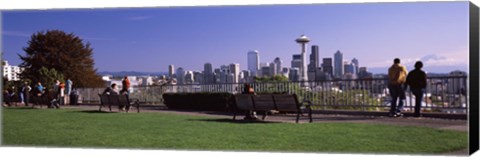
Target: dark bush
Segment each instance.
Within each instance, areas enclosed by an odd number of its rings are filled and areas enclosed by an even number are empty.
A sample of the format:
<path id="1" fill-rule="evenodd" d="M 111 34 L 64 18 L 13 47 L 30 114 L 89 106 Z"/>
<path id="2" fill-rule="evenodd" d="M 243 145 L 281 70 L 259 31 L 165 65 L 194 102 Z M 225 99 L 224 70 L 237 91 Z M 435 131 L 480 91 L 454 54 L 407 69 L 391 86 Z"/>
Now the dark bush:
<path id="1" fill-rule="evenodd" d="M 229 93 L 167 93 L 163 94 L 164 104 L 170 109 L 198 110 L 207 111 L 228 111 L 232 105 L 233 94 Z"/>

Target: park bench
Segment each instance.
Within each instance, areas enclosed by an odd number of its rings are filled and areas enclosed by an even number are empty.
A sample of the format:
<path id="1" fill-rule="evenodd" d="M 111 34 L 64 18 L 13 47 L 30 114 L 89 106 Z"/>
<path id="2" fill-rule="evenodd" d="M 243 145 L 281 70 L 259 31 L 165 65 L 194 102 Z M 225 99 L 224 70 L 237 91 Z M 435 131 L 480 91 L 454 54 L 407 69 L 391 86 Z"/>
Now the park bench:
<path id="1" fill-rule="evenodd" d="M 262 94 L 258 95 L 246 94 L 238 94 L 234 95 L 235 103 L 235 107 L 233 117 L 234 121 L 238 111 L 254 111 L 259 112 L 257 111 L 263 112 L 262 120 L 264 120 L 268 111 L 274 110 L 282 112 L 294 112 L 297 114 L 296 121 L 297 124 L 302 113 L 303 105 L 299 102 L 296 94 L 290 95 L 292 94 Z M 310 122 L 312 122 L 310 103 L 304 107 L 309 111 L 308 117 L 309 115 Z"/>
<path id="2" fill-rule="evenodd" d="M 99 111 L 102 111 L 102 107 L 107 106 L 109 107 L 109 111 L 112 111 L 111 106 L 117 106 L 122 107 L 120 106 L 125 106 L 125 111 L 128 113 L 131 106 L 134 105 L 137 109 L 137 113 L 141 112 L 140 111 L 140 104 L 138 99 L 134 100 L 136 101 L 131 101 L 128 97 L 128 95 L 123 95 L 125 94 L 119 95 L 113 95 L 103 94 L 99 94 L 100 100 L 100 106 Z"/>

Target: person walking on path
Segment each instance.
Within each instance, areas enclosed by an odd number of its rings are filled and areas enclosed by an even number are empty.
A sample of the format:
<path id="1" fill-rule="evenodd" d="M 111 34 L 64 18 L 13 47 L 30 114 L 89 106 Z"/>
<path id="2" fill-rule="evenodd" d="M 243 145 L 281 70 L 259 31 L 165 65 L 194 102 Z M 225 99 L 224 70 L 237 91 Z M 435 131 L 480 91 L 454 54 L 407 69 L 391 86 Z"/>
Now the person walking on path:
<path id="1" fill-rule="evenodd" d="M 427 76 L 425 72 L 420 69 L 423 67 L 423 63 L 421 61 L 417 61 L 414 65 L 415 69 L 409 72 L 406 80 L 406 84 L 410 87 L 411 92 L 415 95 L 415 104 L 414 117 L 420 117 L 420 111 L 424 92 L 425 94 L 425 90 L 427 83 Z"/>
<path id="2" fill-rule="evenodd" d="M 405 94 L 404 90 L 403 85 L 406 81 L 407 74 L 407 70 L 406 67 L 400 64 L 400 59 L 396 58 L 394 60 L 394 64 L 388 69 L 388 73 L 389 81 L 388 88 L 392 99 L 391 104 L 390 113 L 389 111 L 389 116 L 394 117 L 399 117 L 404 115 L 401 112 L 403 108 L 405 98 Z M 398 106 L 397 103 L 397 99 L 398 101 Z"/>
<path id="3" fill-rule="evenodd" d="M 29 104 L 30 92 L 32 89 L 29 85 L 30 84 L 26 81 L 25 80 L 23 87 L 22 85 L 21 93 L 21 97 L 22 101 L 25 105 L 26 106 L 30 105 Z"/>

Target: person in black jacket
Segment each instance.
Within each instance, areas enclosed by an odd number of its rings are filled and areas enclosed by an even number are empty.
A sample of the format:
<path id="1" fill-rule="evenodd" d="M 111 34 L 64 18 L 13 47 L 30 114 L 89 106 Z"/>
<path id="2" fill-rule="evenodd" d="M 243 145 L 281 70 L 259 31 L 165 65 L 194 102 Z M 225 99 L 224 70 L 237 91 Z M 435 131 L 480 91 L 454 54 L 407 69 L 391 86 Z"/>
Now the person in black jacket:
<path id="1" fill-rule="evenodd" d="M 414 66 L 415 66 L 415 69 L 409 72 L 407 76 L 406 82 L 409 87 L 410 85 L 410 89 L 415 96 L 415 106 L 414 117 L 420 117 L 420 111 L 422 99 L 425 92 L 425 90 L 427 83 L 426 81 L 427 79 L 426 73 L 420 69 L 423 67 L 423 63 L 421 61 L 417 61 Z"/>

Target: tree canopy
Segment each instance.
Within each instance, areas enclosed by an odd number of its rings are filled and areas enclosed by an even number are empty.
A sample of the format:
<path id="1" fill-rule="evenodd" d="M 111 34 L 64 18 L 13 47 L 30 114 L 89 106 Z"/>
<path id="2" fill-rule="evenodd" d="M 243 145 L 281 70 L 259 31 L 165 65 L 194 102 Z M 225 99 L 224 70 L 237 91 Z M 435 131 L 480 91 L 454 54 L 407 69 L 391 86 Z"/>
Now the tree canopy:
<path id="1" fill-rule="evenodd" d="M 28 47 L 24 47 L 23 49 L 26 53 L 25 57 L 19 54 L 18 55 L 23 62 L 19 66 L 25 68 L 24 72 L 21 75 L 22 79 L 29 79 L 35 82 L 44 80 L 43 76 L 46 69 L 54 70 L 66 79 L 70 78 L 73 82 L 74 87 L 99 87 L 105 85 L 101 78 L 96 72 L 97 71 L 94 67 L 93 52 L 93 48 L 91 48 L 90 43 L 84 43 L 82 39 L 72 33 L 68 34 L 60 30 L 51 30 L 44 32 L 38 32 L 32 35 L 30 41 L 28 41 Z M 64 78 L 56 78 L 60 80 Z"/>
<path id="2" fill-rule="evenodd" d="M 276 75 L 272 77 L 268 76 L 260 77 L 254 77 L 254 81 L 257 82 L 287 82 L 288 80 L 288 78 L 282 75 Z"/>

